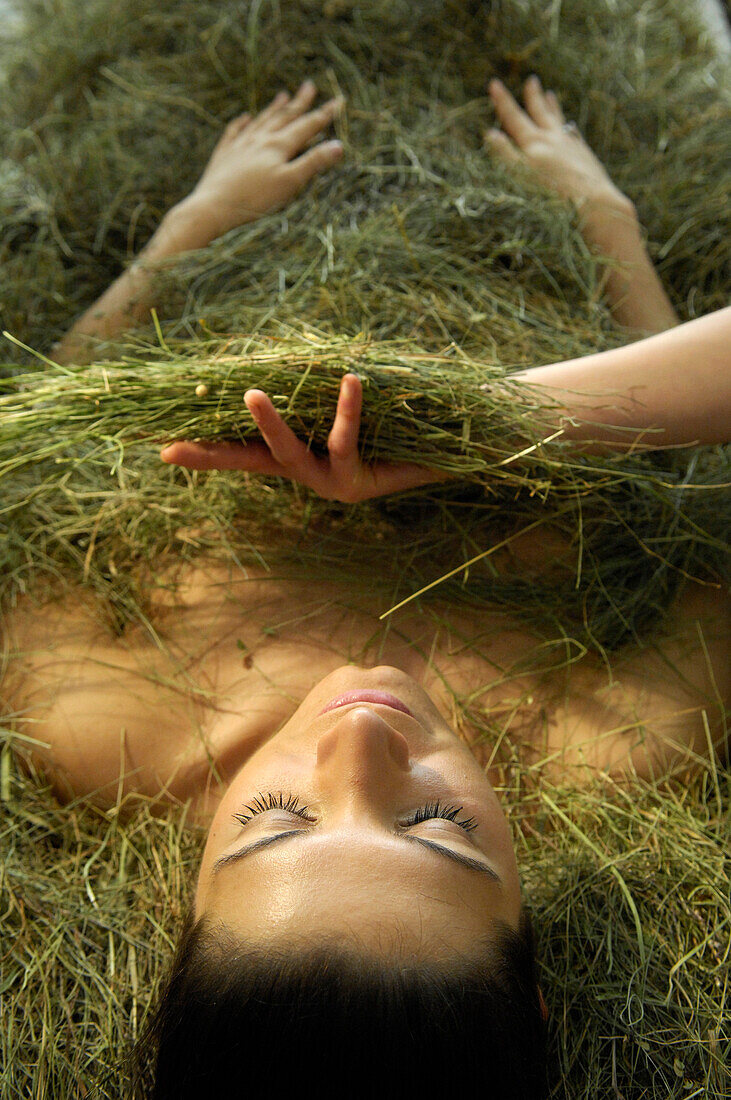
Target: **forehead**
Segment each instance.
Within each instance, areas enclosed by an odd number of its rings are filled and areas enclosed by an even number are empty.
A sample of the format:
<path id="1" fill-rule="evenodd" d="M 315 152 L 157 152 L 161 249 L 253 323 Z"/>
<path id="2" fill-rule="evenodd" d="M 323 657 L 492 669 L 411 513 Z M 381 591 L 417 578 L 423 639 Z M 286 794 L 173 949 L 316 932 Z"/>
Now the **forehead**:
<path id="1" fill-rule="evenodd" d="M 365 840 L 361 837 L 309 835 L 251 855 L 238 864 L 223 867 L 211 881 L 205 897 L 205 912 L 217 917 L 241 935 L 260 941 L 326 932 L 359 938 L 375 936 L 378 943 L 394 934 L 419 943 L 433 938 L 450 943 L 452 949 L 465 950 L 476 937 L 483 937 L 496 917 L 514 923 L 513 905 L 500 884 L 452 863 L 434 852 L 387 837 Z"/>

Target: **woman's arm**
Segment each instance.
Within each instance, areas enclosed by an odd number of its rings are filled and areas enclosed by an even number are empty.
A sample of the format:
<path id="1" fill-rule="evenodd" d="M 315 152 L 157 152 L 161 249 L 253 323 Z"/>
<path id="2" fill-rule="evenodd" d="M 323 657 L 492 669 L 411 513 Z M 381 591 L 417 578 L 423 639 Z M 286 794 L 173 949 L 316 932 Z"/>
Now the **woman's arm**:
<path id="1" fill-rule="evenodd" d="M 575 204 L 581 214 L 580 229 L 590 249 L 608 259 L 604 272 L 604 287 L 613 316 L 624 327 L 645 332 L 660 332 L 678 323 L 678 318 L 649 258 L 634 204 L 614 184 L 603 166 L 583 139 L 573 123 L 566 123 L 555 92 L 544 93 L 538 78 L 533 76 L 525 83 L 524 96 L 526 111 L 522 109 L 500 80 L 491 81 L 489 90 L 503 130 L 492 129 L 485 135 L 486 145 L 507 165 L 525 167 L 539 178 L 543 184 Z"/>
<path id="2" fill-rule="evenodd" d="M 307 80 L 292 99 L 283 91 L 253 120 L 247 113 L 233 120 L 226 128 L 193 192 L 169 211 L 154 236 L 134 263 L 80 318 L 53 351 L 57 362 L 84 361 L 93 345 L 93 338 L 107 339 L 149 318 L 155 294 L 156 274 L 165 263 L 182 253 L 202 248 L 231 229 L 254 220 L 290 201 L 314 175 L 333 166 L 343 156 L 340 142 L 330 141 L 306 148 L 333 121 L 343 102 L 334 98 L 316 110 L 308 111 L 317 95 L 314 84 Z"/>
<path id="3" fill-rule="evenodd" d="M 620 348 L 524 371 L 515 377 L 543 390 L 563 407 L 557 412 L 565 430 L 564 437 L 582 443 L 599 443 L 614 450 L 647 449 L 696 444 L 722 444 L 731 440 L 731 307 L 722 310 Z"/>
<path id="4" fill-rule="evenodd" d="M 204 247 L 213 240 L 204 211 L 198 212 L 191 198 L 182 202 L 168 211 L 159 227 L 144 249 L 130 266 L 78 320 L 52 350 L 52 358 L 59 363 L 84 363 L 91 357 L 97 340 L 111 339 L 118 334 L 148 320 L 155 298 L 156 276 L 165 263 L 185 252 Z"/>

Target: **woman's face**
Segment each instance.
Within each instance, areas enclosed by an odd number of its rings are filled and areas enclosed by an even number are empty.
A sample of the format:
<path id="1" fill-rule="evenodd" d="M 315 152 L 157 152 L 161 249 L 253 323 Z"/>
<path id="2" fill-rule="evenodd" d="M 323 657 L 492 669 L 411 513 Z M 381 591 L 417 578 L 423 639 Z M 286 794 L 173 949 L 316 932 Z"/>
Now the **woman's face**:
<path id="1" fill-rule="evenodd" d="M 451 959 L 470 954 L 478 937 L 483 943 L 496 919 L 517 928 L 521 904 L 518 874 L 509 829 L 496 795 L 479 764 L 440 715 L 429 696 L 411 677 L 390 665 L 367 669 L 347 665 L 321 680 L 282 729 L 253 754 L 232 781 L 213 820 L 202 861 L 196 895 L 196 918 L 203 914 L 259 946 L 311 941 L 314 937 L 338 940 L 383 954 Z M 285 805 L 252 814 L 256 798 L 268 806 L 270 794 Z M 412 824 L 413 816 L 429 807 L 427 818 Z M 435 803 L 453 819 L 433 816 Z M 378 693 L 389 693 L 392 698 L 379 700 Z M 459 822 L 476 826 L 468 831 Z"/>

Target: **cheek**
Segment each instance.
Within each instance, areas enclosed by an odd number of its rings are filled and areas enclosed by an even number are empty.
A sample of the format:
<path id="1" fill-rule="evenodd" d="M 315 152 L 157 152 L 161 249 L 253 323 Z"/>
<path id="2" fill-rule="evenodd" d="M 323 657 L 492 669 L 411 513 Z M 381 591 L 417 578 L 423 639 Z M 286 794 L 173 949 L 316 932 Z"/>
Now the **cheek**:
<path id="1" fill-rule="evenodd" d="M 465 797 L 469 794 L 475 806 L 479 808 L 479 819 L 488 837 L 491 846 L 506 868 L 515 866 L 514 844 L 511 829 L 504 812 L 503 804 L 492 786 L 481 776 L 477 778 L 471 775 L 469 786 L 465 791 Z"/>
<path id="2" fill-rule="evenodd" d="M 197 919 L 205 905 L 206 885 L 213 864 L 235 837 L 235 827 L 232 816 L 242 807 L 243 799 L 235 791 L 235 781 L 225 794 L 213 818 L 203 850 L 201 862 L 196 881 L 195 898 L 195 914 Z"/>
<path id="3" fill-rule="evenodd" d="M 450 797 L 457 801 L 462 801 L 480 809 L 482 818 L 489 818 L 492 824 L 504 816 L 501 801 L 476 760 L 470 755 L 457 754 L 448 752 L 425 760 L 424 763 L 431 768 L 437 777 L 442 777 L 453 793 Z"/>
<path id="4" fill-rule="evenodd" d="M 316 762 L 316 749 L 287 744 L 279 733 L 274 739 L 263 746 L 244 763 L 231 781 L 220 804 L 231 814 L 241 811 L 244 805 L 261 793 L 304 794 L 311 787 L 311 774 Z"/>
<path id="5" fill-rule="evenodd" d="M 206 904 L 206 884 L 209 864 L 204 855 L 198 874 L 193 898 L 194 918 L 196 921 L 201 916 Z"/>
<path id="6" fill-rule="evenodd" d="M 510 860 L 514 860 L 514 845 L 511 830 L 502 806 L 495 793 L 491 790 L 485 817 L 487 828 L 496 845 Z"/>

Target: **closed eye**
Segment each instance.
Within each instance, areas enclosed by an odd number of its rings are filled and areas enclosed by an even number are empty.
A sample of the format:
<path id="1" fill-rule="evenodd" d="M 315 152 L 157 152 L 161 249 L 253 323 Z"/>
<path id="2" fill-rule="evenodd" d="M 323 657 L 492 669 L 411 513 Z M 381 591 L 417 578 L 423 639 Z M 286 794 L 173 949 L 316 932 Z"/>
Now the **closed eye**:
<path id="1" fill-rule="evenodd" d="M 300 807 L 298 798 L 290 794 L 285 798 L 282 792 L 261 792 L 238 813 L 233 815 L 235 820 L 244 825 L 255 816 L 273 809 L 281 809 L 311 822 L 316 821 L 307 806 Z M 418 809 L 405 820 L 399 823 L 402 827 L 406 828 L 428 820 L 438 818 L 452 821 L 466 832 L 471 832 L 478 826 L 473 816 L 462 820 L 457 820 L 457 815 L 463 811 L 463 806 L 443 805 L 437 800 Z"/>

